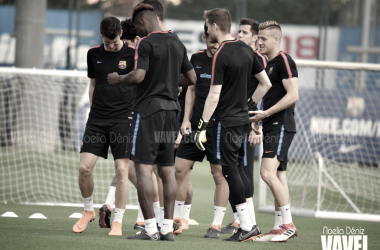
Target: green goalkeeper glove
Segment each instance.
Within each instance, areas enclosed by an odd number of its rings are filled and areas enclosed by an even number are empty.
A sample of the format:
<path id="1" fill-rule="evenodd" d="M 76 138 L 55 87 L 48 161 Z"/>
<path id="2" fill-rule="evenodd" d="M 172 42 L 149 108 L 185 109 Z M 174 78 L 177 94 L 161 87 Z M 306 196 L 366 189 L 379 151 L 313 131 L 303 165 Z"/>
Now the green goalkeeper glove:
<path id="1" fill-rule="evenodd" d="M 207 140 L 206 135 L 206 131 L 208 123 L 208 122 L 203 120 L 203 118 L 201 118 L 199 122 L 198 128 L 196 133 L 195 134 L 194 138 L 196 145 L 199 150 L 204 151 L 205 149 L 202 143 L 205 143 Z"/>

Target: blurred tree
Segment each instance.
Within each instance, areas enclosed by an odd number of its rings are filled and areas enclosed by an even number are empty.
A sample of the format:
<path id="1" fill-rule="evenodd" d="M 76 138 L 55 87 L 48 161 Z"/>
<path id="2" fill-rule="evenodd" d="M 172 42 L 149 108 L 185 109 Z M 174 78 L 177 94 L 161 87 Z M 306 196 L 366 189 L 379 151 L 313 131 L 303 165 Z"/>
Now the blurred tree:
<path id="1" fill-rule="evenodd" d="M 306 0 L 302 1 L 296 0 L 247 0 L 247 17 L 255 19 L 261 22 L 268 20 L 275 20 L 280 23 L 286 24 L 319 25 L 319 11 L 321 0 Z M 203 11 L 219 7 L 228 9 L 232 16 L 233 20 L 235 20 L 236 11 L 238 0 L 167 0 L 166 8 L 167 12 L 166 18 L 177 19 L 188 19 L 203 20 Z M 338 21 L 338 15 L 341 5 L 342 0 L 330 0 L 330 16 L 329 25 L 336 25 Z"/>

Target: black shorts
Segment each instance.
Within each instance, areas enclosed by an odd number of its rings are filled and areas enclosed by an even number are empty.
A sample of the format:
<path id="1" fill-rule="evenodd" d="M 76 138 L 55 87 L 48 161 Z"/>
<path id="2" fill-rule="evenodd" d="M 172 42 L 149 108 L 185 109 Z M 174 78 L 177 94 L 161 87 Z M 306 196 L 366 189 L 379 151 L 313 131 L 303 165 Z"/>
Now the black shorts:
<path id="1" fill-rule="evenodd" d="M 161 166 L 174 166 L 174 143 L 178 134 L 178 126 L 177 111 L 173 110 L 165 111 L 167 110 L 159 110 L 153 114 L 142 119 L 138 113 L 132 123 L 131 130 L 131 134 L 133 138 L 132 143 L 128 145 L 126 157 L 130 156 L 132 160 L 136 163 L 146 164 L 150 165 L 157 164 Z"/>
<path id="2" fill-rule="evenodd" d="M 131 139 L 129 136 L 130 122 L 126 123 L 102 122 L 87 122 L 82 142 L 80 153 L 88 152 L 103 158 L 107 159 L 109 146 L 111 147 L 111 151 L 115 160 L 125 158 L 126 145 Z"/>
<path id="3" fill-rule="evenodd" d="M 212 164 L 218 164 L 216 157 L 216 144 L 214 140 L 217 130 L 215 130 L 211 127 L 207 128 L 206 133 L 207 142 L 203 143 L 204 147 L 205 147 L 205 151 L 199 150 L 196 145 L 194 139 L 195 132 L 197 131 L 197 127 L 192 124 L 192 133 L 188 135 L 184 135 L 179 146 L 177 150 L 177 157 L 188 160 L 202 162 L 206 155 L 208 161 Z"/>
<path id="4" fill-rule="evenodd" d="M 285 130 L 283 125 L 280 130 L 271 130 L 264 133 L 263 140 L 263 158 L 274 158 L 277 154 L 277 158 L 280 162 L 280 165 L 277 170 L 280 171 L 286 171 L 287 167 L 288 158 L 287 157 L 290 146 L 295 134 L 294 132 L 289 132 Z"/>
<path id="5" fill-rule="evenodd" d="M 240 150 L 244 143 L 249 124 L 248 123 L 244 125 L 233 127 L 224 128 L 219 122 L 218 126 L 214 126 L 213 130 L 217 130 L 215 141 L 216 143 L 216 157 L 220 165 L 225 166 L 239 166 L 239 154 Z"/>
<path id="6" fill-rule="evenodd" d="M 251 123 L 250 123 L 247 129 L 247 132 L 244 139 L 244 143 L 242 144 L 240 149 L 239 152 L 239 167 L 244 167 L 248 165 L 248 159 L 247 152 L 252 151 L 253 151 L 254 154 L 254 150 L 249 150 L 249 146 L 248 141 L 249 134 L 252 130 L 251 125 Z"/>

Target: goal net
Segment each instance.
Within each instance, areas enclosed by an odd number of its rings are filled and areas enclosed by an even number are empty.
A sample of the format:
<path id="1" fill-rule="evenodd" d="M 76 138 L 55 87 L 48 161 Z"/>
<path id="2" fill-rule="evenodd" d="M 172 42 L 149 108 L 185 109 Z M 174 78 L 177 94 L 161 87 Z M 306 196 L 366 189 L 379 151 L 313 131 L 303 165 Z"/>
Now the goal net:
<path id="1" fill-rule="evenodd" d="M 88 94 L 89 82 L 85 72 L 73 71 L 43 70 L 4 68 L 0 68 L 0 202 L 9 203 L 65 205 L 83 205 L 82 199 L 78 184 L 79 156 L 80 147 L 90 107 Z M 107 159 L 99 158 L 94 169 L 93 175 L 95 188 L 93 196 L 96 207 L 104 203 L 112 180 L 114 176 L 114 164 L 112 154 Z M 128 204 L 133 209 L 137 203 L 137 193 L 131 182 Z"/>
<path id="2" fill-rule="evenodd" d="M 295 118 L 297 127 L 297 131 L 289 151 L 289 159 L 287 175 L 292 210 L 294 214 L 327 218 L 334 218 L 375 221 L 380 221 L 380 83 L 380 66 L 372 64 L 311 61 L 296 61 L 299 72 L 299 100 L 296 105 Z M 274 212 L 274 201 L 272 193 L 260 177 L 259 190 L 259 211 Z"/>

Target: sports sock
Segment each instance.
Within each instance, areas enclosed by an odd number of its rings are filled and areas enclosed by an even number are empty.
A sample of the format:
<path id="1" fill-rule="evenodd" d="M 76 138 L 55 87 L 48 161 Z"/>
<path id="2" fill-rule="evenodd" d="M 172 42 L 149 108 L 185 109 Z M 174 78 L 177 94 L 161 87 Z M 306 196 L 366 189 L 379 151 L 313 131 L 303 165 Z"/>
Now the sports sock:
<path id="1" fill-rule="evenodd" d="M 186 201 L 177 201 L 176 199 L 175 203 L 174 212 L 173 218 L 182 218 L 184 203 Z"/>
<path id="2" fill-rule="evenodd" d="M 160 215 L 159 226 L 161 227 L 163 223 L 164 217 L 164 207 L 160 207 Z"/>
<path id="3" fill-rule="evenodd" d="M 189 216 L 191 208 L 191 204 L 187 205 L 184 205 L 183 210 L 182 218 L 186 220 L 189 220 L 190 219 Z"/>
<path id="4" fill-rule="evenodd" d="M 292 222 L 292 218 L 290 209 L 290 205 L 288 203 L 288 205 L 281 207 L 279 207 L 280 211 L 281 211 L 282 219 L 282 224 L 288 224 Z"/>
<path id="5" fill-rule="evenodd" d="M 156 220 L 159 224 L 160 218 L 160 209 L 159 202 L 153 202 L 153 207 L 155 215 Z"/>
<path id="6" fill-rule="evenodd" d="M 233 213 L 234 217 L 234 220 L 236 220 L 238 216 L 238 213 L 236 212 Z M 236 207 L 235 208 L 236 210 Z"/>
<path id="7" fill-rule="evenodd" d="M 115 208 L 115 210 L 114 221 L 112 222 L 118 221 L 118 222 L 122 224 L 122 220 L 124 215 L 125 209 L 123 209 Z"/>
<path id="8" fill-rule="evenodd" d="M 173 220 L 168 219 L 164 219 L 163 224 L 160 231 L 161 231 L 162 234 L 166 234 L 170 232 L 173 232 Z"/>
<path id="9" fill-rule="evenodd" d="M 253 226 L 248 209 L 246 203 L 243 204 L 238 206 L 236 206 L 238 214 L 239 214 L 240 220 L 240 226 L 243 230 L 247 231 L 251 231 L 251 230 Z"/>
<path id="10" fill-rule="evenodd" d="M 156 220 L 155 218 L 151 218 L 153 219 L 144 220 L 145 224 L 145 231 L 149 234 L 151 235 L 157 232 L 157 227 Z"/>
<path id="11" fill-rule="evenodd" d="M 237 212 L 236 211 L 237 215 L 235 222 L 238 224 L 240 224 L 240 218 Z"/>
<path id="12" fill-rule="evenodd" d="M 114 207 L 115 203 L 115 197 L 116 187 L 112 186 L 110 186 L 107 196 L 105 203 L 109 205 L 111 208 L 112 209 Z"/>
<path id="13" fill-rule="evenodd" d="M 215 225 L 221 225 L 225 214 L 226 208 L 227 207 L 224 207 L 214 206 L 214 218 L 212 224 Z"/>
<path id="14" fill-rule="evenodd" d="M 89 211 L 93 211 L 93 197 L 91 196 L 87 198 L 83 198 L 82 196 L 84 205 L 84 210 Z"/>
<path id="15" fill-rule="evenodd" d="M 254 205 L 251 197 L 249 201 L 249 199 L 247 199 L 247 205 L 251 220 L 254 226 L 255 225 L 257 224 L 256 221 L 254 207 Z"/>
<path id="16" fill-rule="evenodd" d="M 281 225 L 283 224 L 282 222 L 282 218 L 281 211 L 275 211 L 275 221 L 273 229 L 281 229 Z"/>
<path id="17" fill-rule="evenodd" d="M 138 205 L 138 209 L 137 220 L 135 221 L 139 222 L 143 222 L 144 221 L 144 217 L 142 212 L 140 204 Z"/>

